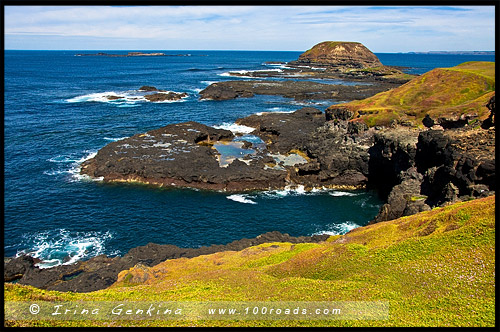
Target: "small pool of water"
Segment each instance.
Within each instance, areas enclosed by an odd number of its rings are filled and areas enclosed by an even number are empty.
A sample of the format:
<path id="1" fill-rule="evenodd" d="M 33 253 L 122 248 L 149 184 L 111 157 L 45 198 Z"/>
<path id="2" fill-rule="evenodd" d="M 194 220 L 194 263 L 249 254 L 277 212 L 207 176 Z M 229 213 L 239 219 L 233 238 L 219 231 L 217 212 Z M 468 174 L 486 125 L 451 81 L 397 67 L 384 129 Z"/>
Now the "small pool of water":
<path id="1" fill-rule="evenodd" d="M 254 154 L 256 151 L 253 149 L 248 149 L 244 148 L 245 143 L 240 141 L 240 142 L 236 141 L 226 142 L 217 141 L 213 146 L 218 152 L 220 154 L 219 159 L 219 167 L 226 167 L 230 164 L 236 159 L 241 158 L 249 154 Z"/>

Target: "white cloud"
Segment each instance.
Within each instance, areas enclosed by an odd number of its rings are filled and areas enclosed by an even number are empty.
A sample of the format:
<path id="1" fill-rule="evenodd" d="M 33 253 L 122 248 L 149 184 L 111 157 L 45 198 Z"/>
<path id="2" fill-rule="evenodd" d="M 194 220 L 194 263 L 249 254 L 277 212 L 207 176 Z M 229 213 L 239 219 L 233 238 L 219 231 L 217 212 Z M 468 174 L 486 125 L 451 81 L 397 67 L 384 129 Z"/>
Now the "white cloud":
<path id="1" fill-rule="evenodd" d="M 438 41 L 443 50 L 452 45 L 460 45 L 457 41 L 464 41 L 464 49 L 494 49 L 494 6 L 444 7 L 404 7 L 316 6 L 150 6 L 116 7 L 105 6 L 55 7 L 5 6 L 5 29 L 6 45 L 16 37 L 20 43 L 23 36 L 62 36 L 69 40 L 74 37 L 113 38 L 135 42 L 140 39 L 147 39 L 162 45 L 170 45 L 179 49 L 196 49 L 210 41 L 211 49 L 265 49 L 302 50 L 324 40 L 352 40 L 362 42 L 376 52 L 422 50 Z M 133 45 L 124 45 L 123 49 L 134 48 Z M 43 37 L 38 43 L 43 43 Z"/>

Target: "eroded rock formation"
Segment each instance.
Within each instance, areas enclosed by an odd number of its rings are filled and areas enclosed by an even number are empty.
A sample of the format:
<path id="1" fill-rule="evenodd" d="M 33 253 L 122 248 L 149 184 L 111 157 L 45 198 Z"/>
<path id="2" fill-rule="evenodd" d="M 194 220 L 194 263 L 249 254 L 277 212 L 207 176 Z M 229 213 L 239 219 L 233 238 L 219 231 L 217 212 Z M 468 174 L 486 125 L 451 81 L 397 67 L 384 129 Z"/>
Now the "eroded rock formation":
<path id="1" fill-rule="evenodd" d="M 379 67 L 383 65 L 378 58 L 367 48 L 362 44 L 358 42 L 326 41 L 316 45 L 309 50 L 300 55 L 298 60 L 292 64 L 316 65 L 345 68 L 362 68 Z"/>

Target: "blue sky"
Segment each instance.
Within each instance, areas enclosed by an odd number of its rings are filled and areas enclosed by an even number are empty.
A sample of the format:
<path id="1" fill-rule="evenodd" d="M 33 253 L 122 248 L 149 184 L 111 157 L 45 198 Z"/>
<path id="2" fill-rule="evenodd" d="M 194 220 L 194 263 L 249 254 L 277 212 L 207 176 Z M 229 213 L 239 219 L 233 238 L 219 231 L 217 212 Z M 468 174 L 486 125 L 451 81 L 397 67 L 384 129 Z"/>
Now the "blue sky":
<path id="1" fill-rule="evenodd" d="M 374 52 L 449 51 L 495 50 L 495 6 L 131 6 L 127 7 L 117 6 L 5 6 L 5 49 L 64 50 L 270 50 L 303 51 L 322 41 L 356 41 L 362 43 Z"/>

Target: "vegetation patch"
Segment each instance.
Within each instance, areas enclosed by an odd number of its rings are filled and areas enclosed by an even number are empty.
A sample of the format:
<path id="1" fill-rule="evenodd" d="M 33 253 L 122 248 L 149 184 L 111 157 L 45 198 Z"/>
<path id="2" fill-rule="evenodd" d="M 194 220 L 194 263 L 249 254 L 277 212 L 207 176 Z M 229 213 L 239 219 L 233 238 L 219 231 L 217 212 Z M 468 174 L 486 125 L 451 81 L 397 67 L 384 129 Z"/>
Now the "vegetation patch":
<path id="1" fill-rule="evenodd" d="M 335 107 L 343 106 L 354 112 L 354 117 L 365 122 L 370 127 L 381 125 L 389 125 L 394 121 L 411 123 L 416 127 L 422 126 L 422 120 L 428 114 L 434 118 L 467 115 L 472 115 L 481 120 L 487 119 L 489 113 L 486 104 L 495 92 L 495 62 L 467 62 L 455 67 L 449 68 L 437 68 L 398 87 L 375 95 L 369 98 L 344 104 L 335 105 Z"/>
<path id="2" fill-rule="evenodd" d="M 326 242 L 297 244 L 285 243 L 268 243 L 238 251 L 229 251 L 195 257 L 168 260 L 153 267 L 138 266 L 121 273 L 118 281 L 109 288 L 91 293 L 67 293 L 42 290 L 18 284 L 4 284 L 5 301 L 39 300 L 44 301 L 68 300 L 145 301 L 389 301 L 389 320 L 333 320 L 317 321 L 309 320 L 245 321 L 231 320 L 225 321 L 207 320 L 173 321 L 166 320 L 138 321 L 6 321 L 6 326 L 333 326 L 495 326 L 495 197 L 493 196 L 435 209 L 399 219 L 357 228 L 343 235 L 332 236 Z M 148 275 L 143 283 L 131 285 L 130 281 Z"/>

